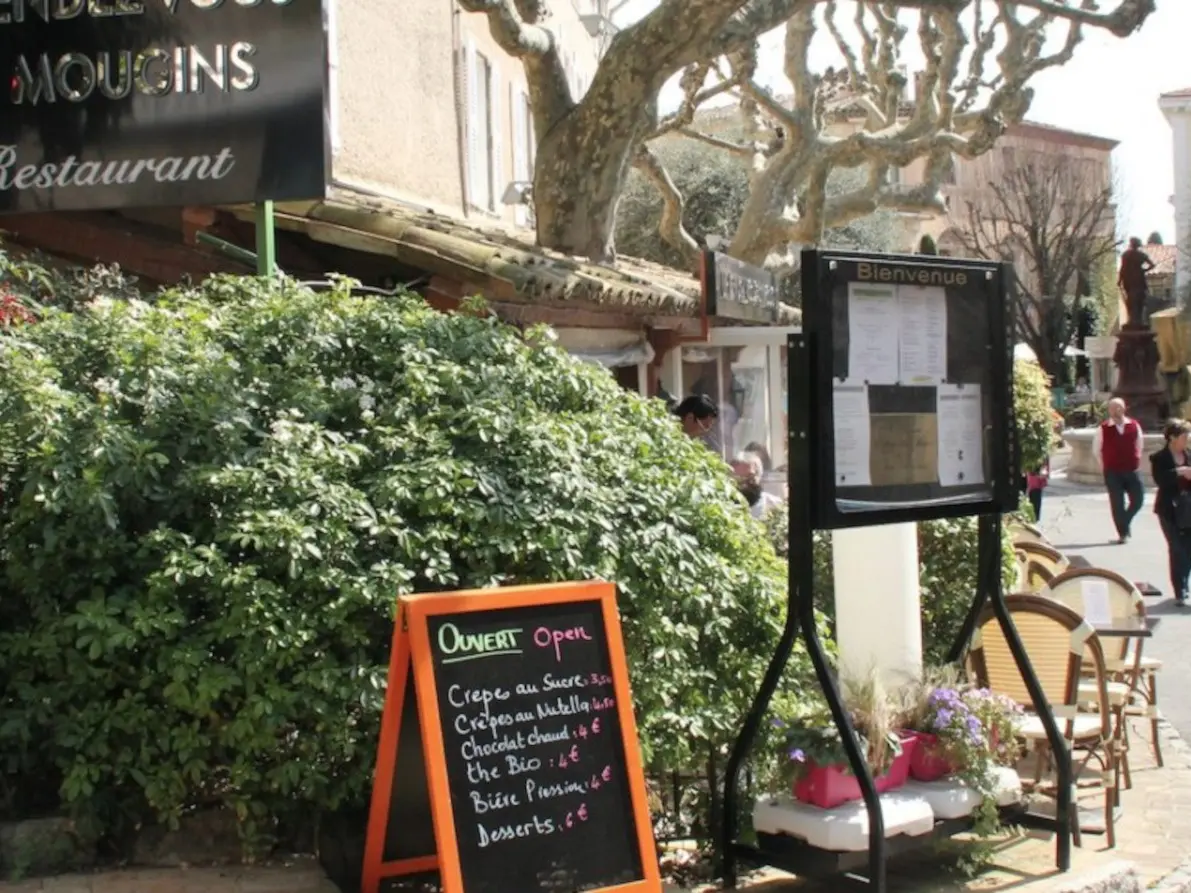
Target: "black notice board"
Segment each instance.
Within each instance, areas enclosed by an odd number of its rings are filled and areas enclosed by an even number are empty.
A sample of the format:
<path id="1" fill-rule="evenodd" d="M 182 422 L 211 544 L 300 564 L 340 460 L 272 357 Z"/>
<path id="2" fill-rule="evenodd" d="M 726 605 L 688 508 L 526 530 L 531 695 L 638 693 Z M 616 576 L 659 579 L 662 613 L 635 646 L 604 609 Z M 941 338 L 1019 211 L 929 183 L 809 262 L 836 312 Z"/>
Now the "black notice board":
<path id="1" fill-rule="evenodd" d="M 1015 508 L 1016 480 L 1012 472 L 1015 432 L 1012 413 L 1012 332 L 1006 292 L 1009 277 L 1000 263 L 951 258 L 811 250 L 802 254 L 804 329 L 813 357 L 810 370 L 790 369 L 790 377 L 811 375 L 813 435 L 809 445 L 791 442 L 791 450 L 809 450 L 815 486 L 814 524 L 823 529 L 985 513 Z"/>
<path id="2" fill-rule="evenodd" d="M 526 893 L 533 890 L 573 892 L 643 881 L 644 876 L 601 602 L 586 601 L 431 616 L 427 621 L 449 791 L 464 891 L 471 893 Z"/>

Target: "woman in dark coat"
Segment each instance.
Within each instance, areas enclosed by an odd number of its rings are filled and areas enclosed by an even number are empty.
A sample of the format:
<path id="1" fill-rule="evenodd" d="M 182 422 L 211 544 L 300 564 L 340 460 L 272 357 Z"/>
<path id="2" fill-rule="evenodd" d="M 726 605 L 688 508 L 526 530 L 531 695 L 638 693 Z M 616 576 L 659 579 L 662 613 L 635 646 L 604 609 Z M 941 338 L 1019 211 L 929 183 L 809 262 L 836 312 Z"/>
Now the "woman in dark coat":
<path id="1" fill-rule="evenodd" d="M 1154 509 L 1167 542 L 1172 586 L 1177 605 L 1186 606 L 1188 597 L 1188 577 L 1191 572 L 1191 527 L 1180 525 L 1180 520 L 1186 525 L 1187 518 L 1180 519 L 1178 508 L 1181 495 L 1191 491 L 1191 455 L 1188 451 L 1188 435 L 1191 431 L 1191 424 L 1183 420 L 1173 419 L 1166 423 L 1164 430 L 1165 447 L 1150 456 L 1152 476 L 1157 488 Z"/>

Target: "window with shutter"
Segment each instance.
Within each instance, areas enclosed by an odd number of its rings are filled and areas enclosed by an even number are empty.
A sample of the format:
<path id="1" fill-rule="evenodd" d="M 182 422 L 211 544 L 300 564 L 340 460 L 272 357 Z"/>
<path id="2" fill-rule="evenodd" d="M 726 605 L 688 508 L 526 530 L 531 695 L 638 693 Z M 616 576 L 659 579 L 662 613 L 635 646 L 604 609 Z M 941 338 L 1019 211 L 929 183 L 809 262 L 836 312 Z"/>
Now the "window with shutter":
<path id="1" fill-rule="evenodd" d="M 338 59 L 338 42 L 336 9 L 338 0 L 327 0 L 324 11 L 327 46 L 327 58 L 328 126 L 330 143 L 333 154 L 341 148 L 341 138 L 339 126 Z"/>
<path id="2" fill-rule="evenodd" d="M 468 42 L 466 46 L 467 60 L 467 157 L 468 201 L 472 207 L 487 210 L 495 209 L 493 157 L 493 106 L 492 69 L 489 61 Z"/>
<path id="3" fill-rule="evenodd" d="M 536 159 L 536 136 L 532 111 L 528 94 L 523 93 L 522 96 L 525 112 L 528 153 L 528 165 L 531 177 L 533 173 Z"/>
<path id="4" fill-rule="evenodd" d="M 478 95 L 480 80 L 478 75 L 477 54 L 470 41 L 465 40 L 463 47 L 463 63 L 466 111 L 465 139 L 467 143 L 464 147 L 468 205 L 472 207 L 481 206 L 481 188 L 482 180 L 478 163 L 481 154 L 479 150 L 481 135 L 480 115 L 482 110 Z"/>
<path id="5" fill-rule="evenodd" d="M 527 110 L 525 93 L 515 84 L 510 84 L 510 107 L 512 111 L 512 133 L 513 181 L 524 182 L 530 180 L 530 173 L 528 149 Z M 528 221 L 527 207 L 523 204 L 517 204 L 514 209 L 515 222 L 520 226 L 525 226 Z"/>
<path id="6" fill-rule="evenodd" d="M 497 211 L 505 189 L 508 184 L 508 179 L 505 174 L 503 155 L 503 138 L 505 130 L 505 117 L 502 110 L 501 91 L 495 71 L 489 67 L 488 72 L 489 120 L 489 210 Z"/>

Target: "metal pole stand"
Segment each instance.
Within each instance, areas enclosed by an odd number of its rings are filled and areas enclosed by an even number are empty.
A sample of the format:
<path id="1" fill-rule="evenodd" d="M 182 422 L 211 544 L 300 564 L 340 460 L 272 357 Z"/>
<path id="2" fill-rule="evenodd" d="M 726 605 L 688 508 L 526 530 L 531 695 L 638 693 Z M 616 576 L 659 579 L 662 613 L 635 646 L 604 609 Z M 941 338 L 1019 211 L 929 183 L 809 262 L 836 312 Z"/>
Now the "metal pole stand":
<path id="1" fill-rule="evenodd" d="M 257 274 L 263 276 L 273 276 L 277 270 L 275 240 L 275 226 L 273 201 L 267 200 L 255 205 L 255 233 Z"/>
<path id="2" fill-rule="evenodd" d="M 725 775 L 724 812 L 722 827 L 723 877 L 726 889 L 737 886 L 737 857 L 792 868 L 789 862 L 736 842 L 736 816 L 739 808 L 739 775 L 752 749 L 765 714 L 787 664 L 800 628 L 820 685 L 842 739 L 850 766 L 860 785 L 869 820 L 868 880 L 874 893 L 886 892 L 886 843 L 883 817 L 875 784 L 816 628 L 814 598 L 813 530 L 809 498 L 790 501 L 787 614 L 784 630 L 762 683 L 731 752 Z M 791 480 L 807 482 L 807 492 L 815 492 L 813 477 L 811 422 L 815 408 L 812 370 L 814 345 L 808 335 L 792 336 L 788 344 L 790 370 L 789 463 Z"/>

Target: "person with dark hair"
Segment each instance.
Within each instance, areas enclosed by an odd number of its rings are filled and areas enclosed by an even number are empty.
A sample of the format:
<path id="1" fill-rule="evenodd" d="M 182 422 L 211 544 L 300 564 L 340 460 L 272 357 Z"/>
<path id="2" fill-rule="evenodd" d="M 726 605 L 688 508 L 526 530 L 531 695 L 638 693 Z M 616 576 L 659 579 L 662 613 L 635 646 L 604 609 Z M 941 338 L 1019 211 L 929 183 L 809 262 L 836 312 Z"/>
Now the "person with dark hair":
<path id="1" fill-rule="evenodd" d="M 1165 446 L 1150 456 L 1152 476 L 1157 488 L 1154 509 L 1167 542 L 1172 586 L 1176 604 L 1181 607 L 1186 605 L 1188 600 L 1188 578 L 1191 573 L 1191 506 L 1185 502 L 1191 499 L 1191 456 L 1188 452 L 1188 435 L 1191 431 L 1191 423 L 1180 419 L 1170 419 L 1164 427 Z"/>
<path id="2" fill-rule="evenodd" d="M 1025 475 L 1026 481 L 1026 494 L 1034 513 L 1035 524 L 1041 520 L 1041 510 L 1044 490 L 1048 483 L 1050 471 L 1049 458 L 1043 461 L 1042 465 Z"/>
<path id="3" fill-rule="evenodd" d="M 694 394 L 683 399 L 674 410 L 674 414 L 680 419 L 684 432 L 689 436 L 700 439 L 705 438 L 708 433 L 712 431 L 718 417 L 718 410 L 713 400 L 705 394 Z"/>

